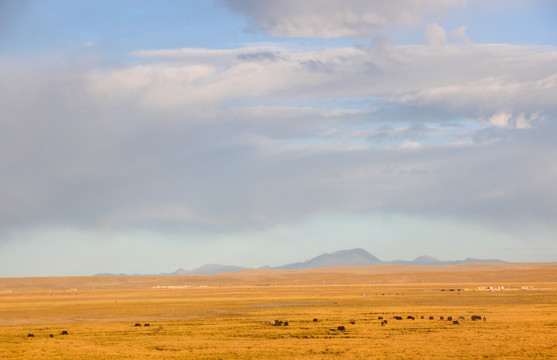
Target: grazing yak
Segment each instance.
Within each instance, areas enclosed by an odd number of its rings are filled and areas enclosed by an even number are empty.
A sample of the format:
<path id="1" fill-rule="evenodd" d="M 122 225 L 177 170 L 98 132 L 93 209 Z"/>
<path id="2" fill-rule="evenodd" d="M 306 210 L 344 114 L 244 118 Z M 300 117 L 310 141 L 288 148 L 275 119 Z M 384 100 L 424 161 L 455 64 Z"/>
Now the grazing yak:
<path id="1" fill-rule="evenodd" d="M 345 331 L 345 327 L 343 326 L 338 326 L 337 329 L 339 331 Z"/>
<path id="2" fill-rule="evenodd" d="M 27 337 L 34 337 L 34 334 L 32 333 L 28 333 Z"/>
<path id="3" fill-rule="evenodd" d="M 62 335 L 68 335 L 68 331 L 64 330 L 59 334 Z"/>
<path id="4" fill-rule="evenodd" d="M 471 318 L 472 321 L 482 320 L 482 317 L 478 315 L 472 315 Z"/>

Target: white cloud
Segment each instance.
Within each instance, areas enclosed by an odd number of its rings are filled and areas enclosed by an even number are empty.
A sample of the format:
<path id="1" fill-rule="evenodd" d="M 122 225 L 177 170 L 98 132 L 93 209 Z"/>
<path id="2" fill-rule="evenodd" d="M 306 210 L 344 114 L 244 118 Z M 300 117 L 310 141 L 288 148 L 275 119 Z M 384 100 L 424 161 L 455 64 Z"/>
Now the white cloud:
<path id="1" fill-rule="evenodd" d="M 260 29 L 272 35 L 294 37 L 353 38 L 369 37 L 374 34 L 380 29 L 401 25 L 418 25 L 423 14 L 437 14 L 453 6 L 462 6 L 467 3 L 463 0 L 399 0 L 386 2 L 381 0 L 306 0 L 302 1 L 294 0 L 272 0 L 268 1 L 248 0 L 220 0 L 231 9 L 247 16 L 252 26 Z"/>
<path id="2" fill-rule="evenodd" d="M 516 114 L 516 115 L 509 113 L 496 113 L 490 117 L 488 121 L 490 125 L 503 128 L 505 127 L 509 127 L 517 129 L 532 129 L 532 122 L 539 119 L 539 113 L 533 113 L 528 116 L 524 113 Z"/>
<path id="3" fill-rule="evenodd" d="M 279 98 L 284 103 L 341 97 L 379 97 L 414 106 L 434 106 L 469 117 L 490 116 L 498 112 L 527 113 L 555 108 L 554 98 L 557 91 L 557 51 L 550 47 L 495 45 L 474 45 L 464 46 L 446 45 L 442 48 L 422 46 L 403 46 L 318 49 L 295 49 L 267 46 L 228 50 L 185 49 L 175 50 L 140 51 L 134 54 L 143 57 L 157 57 L 161 63 L 113 71 L 91 73 L 91 82 L 100 96 L 106 95 L 110 98 L 135 99 L 150 107 L 186 107 L 199 110 L 198 115 L 209 112 L 213 117 L 216 104 L 238 99 L 252 99 Z M 431 44 L 444 44 L 444 30 L 433 23 L 431 27 Z"/>
<path id="4" fill-rule="evenodd" d="M 463 25 L 451 31 L 450 35 L 452 39 L 457 39 L 461 41 L 461 42 L 465 44 L 469 44 L 473 41 L 467 36 L 466 31 L 468 27 L 467 25 Z"/>
<path id="5" fill-rule="evenodd" d="M 400 148 L 405 149 L 418 149 L 422 147 L 422 146 L 420 143 L 411 141 L 405 141 L 401 144 Z"/>
<path id="6" fill-rule="evenodd" d="M 537 79 L 534 74 L 529 79 L 525 73 L 519 73 L 523 69 L 517 69 L 515 76 L 509 75 L 495 78 L 487 77 L 468 82 L 456 83 L 439 86 L 433 85 L 414 92 L 410 92 L 392 97 L 393 101 L 404 103 L 437 106 L 449 109 L 451 112 L 479 116 L 487 114 L 493 114 L 501 111 L 514 113 L 543 111 L 550 112 L 555 110 L 555 105 L 550 99 L 557 94 L 557 85 L 554 81 L 556 75 L 550 75 Z M 553 70 L 548 69 L 548 73 Z M 498 71 L 494 68 L 493 72 Z"/>
<path id="7" fill-rule="evenodd" d="M 489 119 L 489 123 L 494 126 L 499 127 L 506 127 L 509 123 L 509 121 L 512 116 L 512 114 L 506 113 L 498 113 L 494 115 Z"/>
<path id="8" fill-rule="evenodd" d="M 440 47 L 445 45 L 447 39 L 445 30 L 441 26 L 436 23 L 431 24 L 427 24 L 425 31 L 425 36 L 428 44 L 433 47 Z"/>
<path id="9" fill-rule="evenodd" d="M 532 128 L 531 122 L 537 119 L 539 115 L 535 113 L 531 115 L 529 119 L 526 119 L 526 117 L 524 113 L 520 113 L 516 118 L 516 128 L 519 129 L 528 129 Z"/>

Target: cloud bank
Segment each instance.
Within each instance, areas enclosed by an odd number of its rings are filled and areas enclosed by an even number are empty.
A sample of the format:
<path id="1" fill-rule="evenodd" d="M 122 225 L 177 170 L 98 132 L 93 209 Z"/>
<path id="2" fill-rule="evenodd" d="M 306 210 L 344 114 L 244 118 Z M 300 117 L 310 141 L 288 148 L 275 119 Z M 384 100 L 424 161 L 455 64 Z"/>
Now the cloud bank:
<path id="1" fill-rule="evenodd" d="M 385 42 L 346 48 L 308 49 L 268 45 L 222 50 L 196 49 L 144 50 L 133 53 L 141 64 L 121 67 L 95 67 L 84 71 L 56 70 L 2 63 L 0 87 L 1 131 L 0 220 L 4 229 L 53 224 L 105 229 L 136 227 L 194 228 L 227 231 L 262 228 L 334 213 L 386 212 L 411 215 L 466 219 L 502 227 L 523 224 L 552 228 L 557 221 L 554 161 L 557 149 L 554 143 L 557 88 L 557 50 L 553 47 L 497 45 L 439 45 L 440 31 L 431 45 L 393 46 Z"/>

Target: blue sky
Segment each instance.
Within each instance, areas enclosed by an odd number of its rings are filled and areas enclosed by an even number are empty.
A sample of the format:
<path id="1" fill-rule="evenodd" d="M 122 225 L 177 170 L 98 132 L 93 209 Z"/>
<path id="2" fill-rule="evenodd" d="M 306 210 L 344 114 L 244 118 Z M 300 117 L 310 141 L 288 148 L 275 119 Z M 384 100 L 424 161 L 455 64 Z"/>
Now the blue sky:
<path id="1" fill-rule="evenodd" d="M 200 47 L 220 47 L 229 42 L 234 44 L 242 25 L 242 21 L 217 7 L 210 1 L 183 2 L 167 1 L 156 2 L 148 1 L 79 1 L 75 2 L 61 1 L 41 1 L 29 2 L 23 1 L 13 5 L 5 5 L 8 11 L 16 7 L 15 16 L 11 21 L 5 35 L 7 46 L 3 48 L 11 53 L 39 54 L 51 51 L 70 51 L 91 42 L 108 54 L 123 56 L 134 50 L 148 48 Z M 215 21 L 210 27 L 208 21 Z"/>
<path id="2" fill-rule="evenodd" d="M 0 276 L 88 275 L 100 272 L 155 273 L 216 263 L 250 266 L 276 265 L 303 260 L 325 252 L 361 247 L 383 260 L 410 259 L 425 254 L 442 259 L 495 258 L 516 262 L 555 261 L 557 254 L 557 170 L 554 166 L 557 105 L 557 5 L 552 1 L 449 0 L 416 2 L 284 0 L 150 1 L 6 1 L 0 3 L 0 152 Z"/>
<path id="3" fill-rule="evenodd" d="M 250 28 L 242 15 L 228 10 L 220 1 L 190 1 L 186 2 L 166 1 L 68 1 L 7 1 L 1 5 L 2 17 L 5 23 L 2 27 L 2 54 L 7 55 L 21 54 L 25 55 L 42 54 L 54 51 L 70 52 L 87 44 L 92 44 L 104 51 L 105 55 L 116 54 L 121 56 L 138 49 L 197 47 L 208 48 L 230 48 L 257 42 L 289 42 L 312 45 L 347 44 L 369 41 L 363 35 L 360 40 L 338 38 L 332 39 L 269 36 L 259 29 Z M 469 36 L 479 43 L 538 44 L 553 44 L 557 41 L 555 18 L 557 12 L 555 2 L 537 0 L 526 3 L 518 0 L 504 1 L 472 1 L 442 15 L 423 14 L 424 21 L 437 21 L 448 30 L 466 24 Z M 396 25 L 379 31 L 387 36 L 392 36 L 395 43 L 403 44 L 423 42 L 423 32 L 417 31 L 422 24 L 407 26 Z"/>

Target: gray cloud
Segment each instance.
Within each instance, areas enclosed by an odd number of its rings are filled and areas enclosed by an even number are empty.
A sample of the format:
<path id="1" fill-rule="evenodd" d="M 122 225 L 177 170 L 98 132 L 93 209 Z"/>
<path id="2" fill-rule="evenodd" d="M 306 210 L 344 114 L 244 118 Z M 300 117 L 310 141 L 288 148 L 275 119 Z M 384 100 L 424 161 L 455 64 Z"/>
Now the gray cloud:
<path id="1" fill-rule="evenodd" d="M 461 6 L 465 4 L 464 0 L 423 1 L 407 0 L 386 1 L 338 0 L 307 0 L 303 1 L 289 0 L 274 0 L 268 1 L 246 0 L 220 0 L 230 9 L 246 16 L 252 27 L 262 30 L 272 35 L 292 37 L 355 38 L 369 37 L 375 34 L 379 29 L 402 25 L 418 25 L 423 14 L 437 14 L 452 6 Z"/>
<path id="2" fill-rule="evenodd" d="M 237 61 L 238 54 L 267 52 L 267 48 L 229 51 L 223 56 L 223 50 L 187 49 L 169 52 L 157 51 L 149 54 L 182 61 L 175 66 L 142 66 L 109 73 L 99 72 L 92 75 L 91 79 L 100 92 L 119 98 L 132 95 L 139 96 L 142 103 L 163 106 L 187 104 L 188 108 L 240 99 L 244 101 L 276 97 L 282 103 L 292 100 L 307 101 L 355 97 L 380 98 L 385 101 L 417 107 L 428 107 L 462 116 L 489 118 L 497 113 L 526 114 L 553 109 L 557 87 L 555 78 L 557 59 L 557 53 L 553 47 L 533 46 L 487 45 L 445 46 L 441 49 L 427 46 L 392 46 L 381 43 L 368 47 L 342 48 L 317 50 L 281 49 L 281 62 Z M 230 59 L 222 63 L 227 55 Z M 146 56 L 147 52 L 137 52 Z"/>
<path id="3" fill-rule="evenodd" d="M 241 53 L 237 55 L 237 58 L 241 60 L 252 61 L 268 60 L 269 61 L 276 61 L 280 59 L 280 55 L 274 53 L 269 51 L 260 51 L 262 52 L 252 53 Z"/>
<path id="4" fill-rule="evenodd" d="M 557 216 L 554 165 L 555 149 L 555 50 L 551 48 L 467 45 L 434 50 L 428 47 L 393 47 L 389 53 L 375 48 L 330 49 L 321 51 L 281 51 L 282 61 L 262 61 L 248 57 L 239 61 L 240 48 L 223 61 L 219 52 L 198 49 L 192 58 L 182 51 L 178 62 L 148 64 L 118 69 L 94 68 L 82 73 L 3 64 L 0 79 L 0 105 L 4 114 L 0 120 L 0 220 L 4 229 L 51 225 L 101 229 L 142 227 L 191 228 L 210 231 L 224 231 L 263 228 L 330 213 L 383 212 L 457 219 L 500 226 L 542 225 L 553 229 Z M 491 116 L 505 112 L 511 114 L 508 127 L 490 124 Z M 329 105 L 336 98 L 367 99 L 364 107 L 350 107 L 351 102 Z M 306 71 L 307 61 L 327 63 L 327 70 Z M 197 58 L 220 59 L 217 67 L 212 61 L 200 63 Z M 516 126 L 523 121 L 531 123 L 530 128 Z M 382 71 L 370 71 L 370 61 Z"/>

